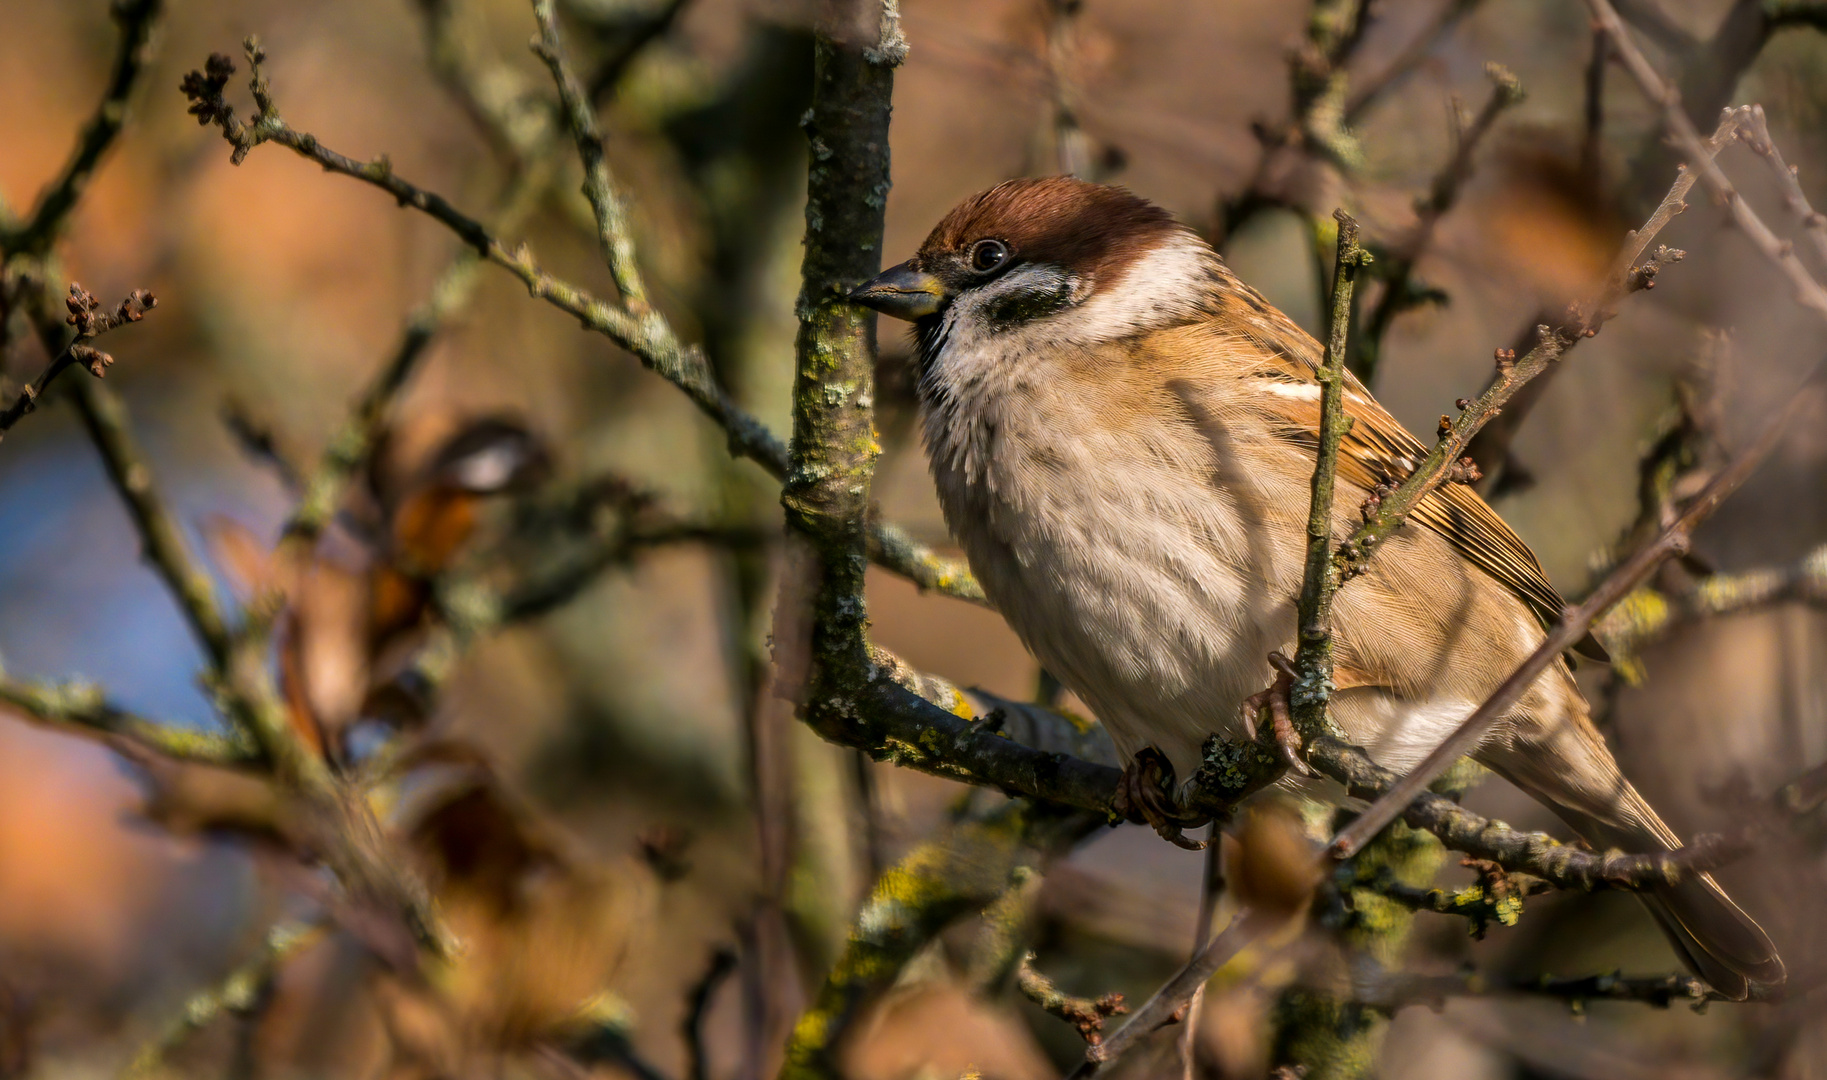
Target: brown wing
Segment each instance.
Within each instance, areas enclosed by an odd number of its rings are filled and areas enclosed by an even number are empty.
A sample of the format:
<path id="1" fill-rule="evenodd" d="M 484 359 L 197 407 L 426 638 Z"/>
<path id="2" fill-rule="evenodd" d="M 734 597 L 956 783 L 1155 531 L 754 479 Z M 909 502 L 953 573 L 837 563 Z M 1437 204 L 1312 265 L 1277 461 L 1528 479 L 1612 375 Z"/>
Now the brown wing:
<path id="1" fill-rule="evenodd" d="M 1445 537 L 1459 552 L 1525 602 L 1546 625 L 1559 620 L 1566 606 L 1530 549 L 1477 493 L 1463 484 L 1446 484 L 1424 497 L 1409 519 Z M 1346 413 L 1355 420 L 1341 447 L 1340 475 L 1362 488 L 1402 482 L 1425 455 L 1428 449 L 1383 408 L 1354 376 L 1347 375 Z M 1317 387 L 1315 376 L 1322 354 L 1317 342 L 1261 298 L 1248 290 L 1220 320 L 1229 326 L 1238 327 L 1261 350 L 1263 365 L 1255 377 L 1293 385 Z M 1317 395 L 1265 393 L 1265 407 L 1285 415 L 1288 423 L 1282 434 L 1309 447 L 1316 446 L 1319 410 Z M 1576 649 L 1584 655 L 1604 659 L 1604 650 L 1589 635 Z"/>

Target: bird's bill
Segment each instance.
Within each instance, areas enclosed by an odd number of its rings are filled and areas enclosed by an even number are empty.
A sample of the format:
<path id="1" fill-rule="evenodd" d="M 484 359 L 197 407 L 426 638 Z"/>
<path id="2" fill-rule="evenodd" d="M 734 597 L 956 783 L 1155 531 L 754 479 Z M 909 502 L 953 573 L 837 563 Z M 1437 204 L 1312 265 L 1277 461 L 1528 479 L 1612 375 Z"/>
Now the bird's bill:
<path id="1" fill-rule="evenodd" d="M 911 261 L 893 266 L 851 292 L 849 299 L 890 316 L 911 321 L 936 313 L 947 297 L 945 287 L 938 278 L 916 267 Z"/>

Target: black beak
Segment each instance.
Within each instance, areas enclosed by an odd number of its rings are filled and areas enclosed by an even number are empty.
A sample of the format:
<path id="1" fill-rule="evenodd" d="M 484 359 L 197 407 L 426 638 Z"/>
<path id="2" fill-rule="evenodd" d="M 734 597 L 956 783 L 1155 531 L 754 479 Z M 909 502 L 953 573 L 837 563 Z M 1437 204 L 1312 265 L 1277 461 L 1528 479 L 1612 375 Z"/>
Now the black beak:
<path id="1" fill-rule="evenodd" d="M 849 294 L 850 300 L 894 317 L 911 321 L 936 313 L 949 295 L 942 282 L 934 276 L 917 268 L 911 260 L 887 269 Z"/>

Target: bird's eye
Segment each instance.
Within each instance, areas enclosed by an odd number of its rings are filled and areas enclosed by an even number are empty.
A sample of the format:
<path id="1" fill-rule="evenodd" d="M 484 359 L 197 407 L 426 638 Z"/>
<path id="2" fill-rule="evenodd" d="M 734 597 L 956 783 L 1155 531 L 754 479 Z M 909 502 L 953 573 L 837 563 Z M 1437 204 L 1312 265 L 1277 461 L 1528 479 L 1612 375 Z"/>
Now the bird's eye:
<path id="1" fill-rule="evenodd" d="M 974 244 L 970 250 L 969 258 L 972 269 L 979 273 L 989 273 L 1003 266 L 1011 255 L 1008 246 L 999 240 L 985 239 Z"/>

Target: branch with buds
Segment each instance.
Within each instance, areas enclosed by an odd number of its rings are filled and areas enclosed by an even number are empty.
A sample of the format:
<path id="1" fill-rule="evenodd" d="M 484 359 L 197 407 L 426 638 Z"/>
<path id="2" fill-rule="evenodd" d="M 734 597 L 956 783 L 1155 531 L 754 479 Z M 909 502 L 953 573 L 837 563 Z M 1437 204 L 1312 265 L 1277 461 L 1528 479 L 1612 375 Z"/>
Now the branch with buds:
<path id="1" fill-rule="evenodd" d="M 0 413 L 0 437 L 26 415 L 35 410 L 37 403 L 62 371 L 73 365 L 83 365 L 94 378 L 102 378 L 115 360 L 111 355 L 93 347 L 90 342 L 119 326 L 139 322 L 158 302 L 149 290 L 136 290 L 111 309 L 105 309 L 99 300 L 79 284 L 72 282 L 65 302 L 69 312 L 67 323 L 76 328 L 76 336 L 53 359 L 36 380 L 23 386 L 12 404 Z"/>

